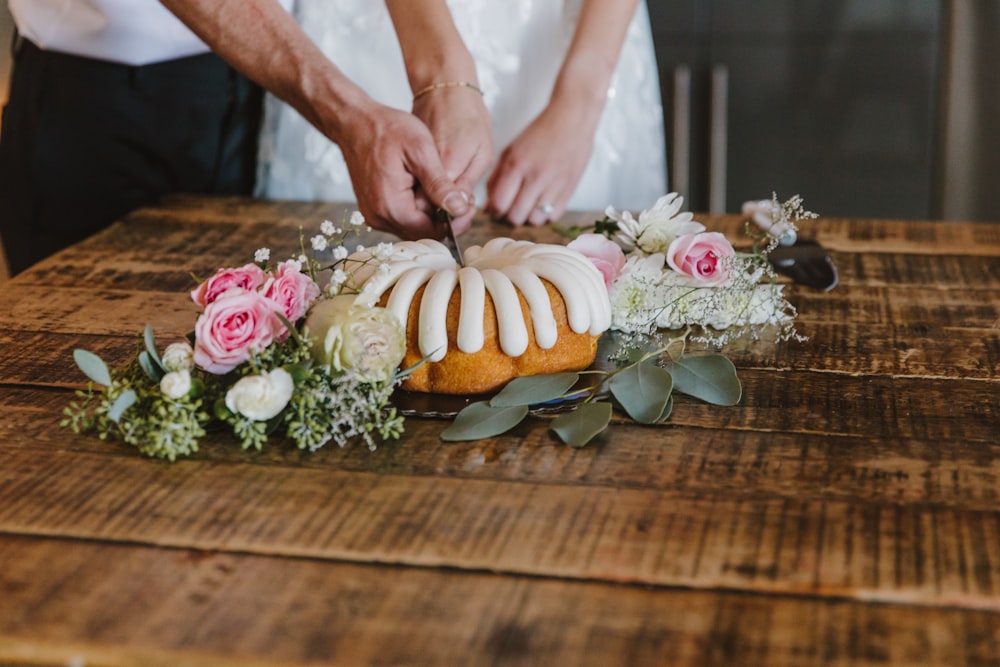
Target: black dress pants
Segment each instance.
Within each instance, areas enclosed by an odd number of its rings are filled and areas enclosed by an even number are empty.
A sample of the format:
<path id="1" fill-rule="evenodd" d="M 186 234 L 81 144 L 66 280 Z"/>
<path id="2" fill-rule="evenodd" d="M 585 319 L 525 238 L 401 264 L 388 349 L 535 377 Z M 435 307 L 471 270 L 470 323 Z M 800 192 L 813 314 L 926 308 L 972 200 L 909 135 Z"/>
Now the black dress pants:
<path id="1" fill-rule="evenodd" d="M 257 145 L 263 92 L 213 53 L 135 67 L 42 50 L 23 39 L 14 54 L 9 102 L 4 110 L 0 140 L 0 232 L 12 275 L 49 255 L 109 225 L 136 207 L 157 202 L 164 195 L 172 193 L 252 194 L 255 175 Z"/>

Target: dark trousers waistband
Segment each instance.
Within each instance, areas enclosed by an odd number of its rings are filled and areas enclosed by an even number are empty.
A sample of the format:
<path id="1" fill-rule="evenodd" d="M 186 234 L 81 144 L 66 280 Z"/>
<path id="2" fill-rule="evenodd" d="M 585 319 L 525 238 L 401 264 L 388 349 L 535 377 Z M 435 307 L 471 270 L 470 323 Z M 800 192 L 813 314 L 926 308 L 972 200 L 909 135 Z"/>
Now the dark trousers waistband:
<path id="1" fill-rule="evenodd" d="M 174 82 L 185 81 L 192 85 L 203 86 L 226 85 L 236 74 L 235 70 L 219 56 L 211 52 L 140 65 L 133 65 L 92 58 L 41 48 L 23 36 L 15 41 L 15 59 L 26 58 L 38 59 L 44 67 L 50 66 L 68 74 L 100 79 L 109 83 L 117 81 L 122 83 L 139 84 L 166 81 Z"/>

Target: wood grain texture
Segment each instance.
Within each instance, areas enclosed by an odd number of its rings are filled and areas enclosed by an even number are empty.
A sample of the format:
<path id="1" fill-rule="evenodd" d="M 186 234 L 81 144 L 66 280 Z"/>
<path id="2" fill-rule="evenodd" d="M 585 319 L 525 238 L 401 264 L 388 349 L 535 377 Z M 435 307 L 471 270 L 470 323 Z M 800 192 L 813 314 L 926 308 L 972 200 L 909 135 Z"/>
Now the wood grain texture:
<path id="1" fill-rule="evenodd" d="M 349 209 L 331 204 L 180 197 L 144 210 L 20 275 L 0 293 L 0 664 L 282 664 L 993 665 L 1000 657 L 1000 225 L 822 218 L 801 230 L 830 248 L 842 281 L 831 293 L 786 286 L 804 342 L 737 341 L 727 349 L 745 387 L 741 404 L 723 409 L 678 396 L 670 422 L 653 428 L 618 422 L 593 445 L 578 451 L 561 445 L 547 430 L 548 417 L 534 417 L 502 437 L 467 443 L 442 443 L 443 420 L 410 418 L 404 438 L 371 452 L 360 446 L 306 453 L 280 441 L 262 452 L 241 452 L 226 435 L 213 436 L 195 458 L 171 464 L 141 458 L 128 446 L 59 428 L 60 411 L 86 380 L 70 362 L 73 348 L 89 348 L 116 366 L 130 359 L 148 322 L 164 342 L 189 332 L 196 312 L 187 295 L 196 276 L 249 261 L 254 249 L 267 245 L 278 258 L 292 255 L 323 219 L 343 220 Z M 466 243 L 502 236 L 563 243 L 553 228 L 511 227 L 479 219 Z M 738 241 L 744 221 L 732 216 L 697 217 Z M 574 213 L 563 222 L 585 225 L 602 214 Z M 372 232 L 363 243 L 388 239 Z"/>
<path id="2" fill-rule="evenodd" d="M 49 536 L 375 563 L 389 563 L 589 580 L 802 594 L 823 594 L 881 602 L 937 603 L 1000 611 L 1000 510 L 910 505 L 818 497 L 703 491 L 696 492 L 543 482 L 426 477 L 186 461 L 159 467 L 135 458 L 52 451 L 43 463 L 48 477 L 78 479 L 73 487 L 40 483 L 37 452 L 12 452 L 0 477 L 0 533 Z M 611 438 L 623 437 L 624 425 Z"/>
<path id="3" fill-rule="evenodd" d="M 245 554 L 0 536 L 0 588 L 8 604 L 0 606 L 0 655 L 21 658 L 25 663 L 63 665 L 87 657 L 89 664 L 163 666 L 357 664 L 400 665 L 517 665 L 568 664 L 585 666 L 670 664 L 786 666 L 808 664 L 851 665 L 921 664 L 989 666 L 998 649 L 996 614 L 966 609 L 874 605 L 820 597 L 748 596 L 734 592 L 652 588 L 416 568 L 319 562 L 309 559 L 284 559 L 279 570 L 270 558 Z M 140 579 L 144 585 L 125 588 L 118 581 Z"/>

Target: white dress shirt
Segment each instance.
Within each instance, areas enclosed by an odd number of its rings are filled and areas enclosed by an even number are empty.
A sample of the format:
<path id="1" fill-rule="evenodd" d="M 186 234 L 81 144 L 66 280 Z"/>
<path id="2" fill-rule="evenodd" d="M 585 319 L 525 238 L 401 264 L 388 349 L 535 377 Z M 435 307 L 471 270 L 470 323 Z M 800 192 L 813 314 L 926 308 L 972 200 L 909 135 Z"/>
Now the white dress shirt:
<path id="1" fill-rule="evenodd" d="M 9 6 L 19 33 L 43 49 L 132 65 L 141 65 L 203 53 L 209 50 L 205 44 L 157 0 L 9 0 Z M 290 9 L 293 0 L 279 0 L 286 9 Z"/>

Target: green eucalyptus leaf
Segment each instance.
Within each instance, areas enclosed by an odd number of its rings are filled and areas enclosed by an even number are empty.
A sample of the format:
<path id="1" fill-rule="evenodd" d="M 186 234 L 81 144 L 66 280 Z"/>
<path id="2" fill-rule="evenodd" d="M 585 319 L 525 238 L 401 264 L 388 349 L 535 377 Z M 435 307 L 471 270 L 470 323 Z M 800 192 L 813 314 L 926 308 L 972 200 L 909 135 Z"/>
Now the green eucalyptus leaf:
<path id="1" fill-rule="evenodd" d="M 118 422 L 123 413 L 136 402 L 137 397 L 135 392 L 130 389 L 119 395 L 109 410 L 107 416 L 111 421 Z"/>
<path id="2" fill-rule="evenodd" d="M 567 445 L 577 448 L 585 446 L 596 436 L 605 430 L 611 420 L 613 409 L 611 404 L 606 402 L 586 403 L 572 411 L 561 415 L 551 422 L 550 429 Z"/>
<path id="3" fill-rule="evenodd" d="M 96 355 L 88 351 L 81 349 L 76 349 L 73 353 L 74 360 L 82 372 L 95 383 L 105 386 L 110 386 L 112 381 L 110 373 L 104 362 Z"/>
<path id="4" fill-rule="evenodd" d="M 164 370 L 152 358 L 148 350 L 143 350 L 138 356 L 138 361 L 142 369 L 152 382 L 159 382 L 162 378 L 164 374 Z"/>
<path id="5" fill-rule="evenodd" d="M 668 400 L 665 406 L 663 411 L 657 420 L 657 424 L 666 421 L 670 416 L 672 411 L 673 401 L 671 396 Z"/>
<path id="6" fill-rule="evenodd" d="M 613 396 L 632 419 L 640 423 L 649 424 L 658 422 L 669 400 L 673 385 L 671 374 L 657 365 L 653 359 L 626 368 L 612 377 L 609 382 L 609 387 Z"/>
<path id="7" fill-rule="evenodd" d="M 491 407 L 508 407 L 522 405 L 533 405 L 553 400 L 563 396 L 579 380 L 579 374 L 569 372 L 544 375 L 528 376 L 514 379 L 505 386 L 502 391 L 493 397 L 489 403 Z"/>
<path id="8" fill-rule="evenodd" d="M 674 379 L 674 387 L 678 391 L 716 405 L 730 406 L 738 403 L 742 395 L 742 387 L 733 364 L 729 359 L 721 355 L 684 356 L 666 365 Z"/>
<path id="9" fill-rule="evenodd" d="M 509 430 L 521 422 L 528 413 L 528 406 L 513 406 L 500 408 L 492 407 L 485 400 L 467 405 L 456 417 L 453 423 L 441 433 L 441 440 L 452 441 L 474 440 L 496 436 Z"/>
<path id="10" fill-rule="evenodd" d="M 155 345 L 155 337 L 151 325 L 147 324 L 144 330 L 144 341 L 146 350 L 151 360 L 161 371 L 166 372 L 163 364 Z"/>

